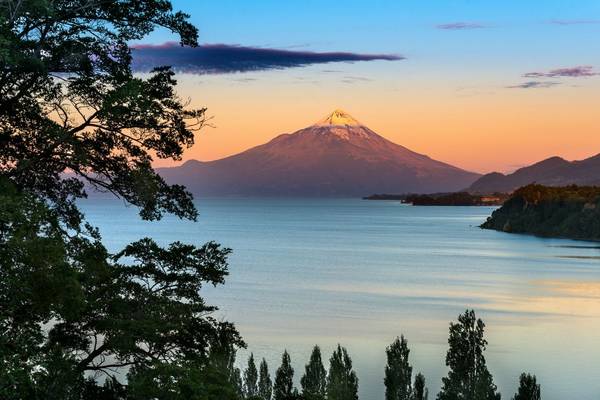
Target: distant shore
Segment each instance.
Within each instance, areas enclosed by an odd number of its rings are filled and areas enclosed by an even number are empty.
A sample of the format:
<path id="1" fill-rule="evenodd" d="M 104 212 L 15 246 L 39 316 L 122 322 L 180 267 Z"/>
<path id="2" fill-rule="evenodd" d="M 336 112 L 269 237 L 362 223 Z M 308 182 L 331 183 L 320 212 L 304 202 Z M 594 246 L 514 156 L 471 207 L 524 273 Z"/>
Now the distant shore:
<path id="1" fill-rule="evenodd" d="M 411 204 L 417 206 L 493 206 L 502 205 L 509 196 L 507 194 L 499 193 L 488 195 L 471 194 L 467 192 L 457 192 L 453 193 L 417 194 L 375 194 L 362 198 L 366 200 L 388 200 L 401 201 L 402 203 Z"/>

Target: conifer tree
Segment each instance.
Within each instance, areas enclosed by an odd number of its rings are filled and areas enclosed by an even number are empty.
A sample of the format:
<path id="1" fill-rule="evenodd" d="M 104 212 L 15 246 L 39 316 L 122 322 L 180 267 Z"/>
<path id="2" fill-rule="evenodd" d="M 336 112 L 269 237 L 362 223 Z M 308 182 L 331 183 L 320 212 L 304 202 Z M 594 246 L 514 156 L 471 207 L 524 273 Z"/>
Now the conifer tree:
<path id="1" fill-rule="evenodd" d="M 250 398 L 254 397 L 258 395 L 258 388 L 257 384 L 258 378 L 258 374 L 256 366 L 253 355 L 251 352 L 250 358 L 249 356 L 247 367 L 244 373 L 244 394 L 246 398 Z"/>
<path id="2" fill-rule="evenodd" d="M 513 399 L 516 400 L 541 400 L 541 388 L 539 384 L 537 384 L 537 380 L 535 375 L 525 374 L 527 373 L 522 373 L 520 377 L 520 385 L 518 391 L 515 395 Z"/>
<path id="3" fill-rule="evenodd" d="M 414 384 L 413 395 L 413 399 L 416 400 L 427 400 L 428 398 L 428 390 L 425 385 L 425 378 L 423 374 L 422 373 L 418 373 L 415 378 Z"/>
<path id="4" fill-rule="evenodd" d="M 301 378 L 302 394 L 306 400 L 312 400 L 325 399 L 326 391 L 326 382 L 327 374 L 322 362 L 321 350 L 318 345 L 315 345 L 311 354 L 309 362 L 305 367 L 305 375 Z"/>
<path id="5" fill-rule="evenodd" d="M 294 398 L 295 396 L 293 388 L 293 379 L 294 371 L 291 365 L 291 360 L 288 352 L 285 350 L 282 356 L 282 365 L 277 369 L 273 389 L 273 394 L 274 400 L 289 400 Z"/>
<path id="6" fill-rule="evenodd" d="M 485 325 L 481 319 L 477 319 L 473 310 L 468 310 L 458 317 L 458 323 L 451 323 L 449 330 L 449 347 L 446 358 L 446 364 L 450 369 L 447 377 L 442 378 L 442 387 L 437 400 L 500 400 L 500 395 L 490 373 L 487 368 L 485 358 L 483 354 L 488 343 L 484 338 L 484 331 Z"/>
<path id="7" fill-rule="evenodd" d="M 330 366 L 327 381 L 327 400 L 358 400 L 358 378 L 352 368 L 352 361 L 348 354 L 346 349 L 342 347 L 338 344 L 337 348 L 332 355 L 330 359 Z"/>
<path id="8" fill-rule="evenodd" d="M 259 397 L 263 400 L 271 400 L 273 387 L 272 386 L 272 381 L 269 372 L 267 363 L 265 359 L 263 358 L 260 364 L 259 370 L 258 393 Z"/>
<path id="9" fill-rule="evenodd" d="M 412 395 L 412 367 L 409 362 L 409 355 L 410 351 L 406 340 L 402 334 L 401 338 L 396 338 L 394 342 L 386 349 L 387 359 L 384 382 L 386 389 L 385 395 L 387 400 L 410 400 Z"/>

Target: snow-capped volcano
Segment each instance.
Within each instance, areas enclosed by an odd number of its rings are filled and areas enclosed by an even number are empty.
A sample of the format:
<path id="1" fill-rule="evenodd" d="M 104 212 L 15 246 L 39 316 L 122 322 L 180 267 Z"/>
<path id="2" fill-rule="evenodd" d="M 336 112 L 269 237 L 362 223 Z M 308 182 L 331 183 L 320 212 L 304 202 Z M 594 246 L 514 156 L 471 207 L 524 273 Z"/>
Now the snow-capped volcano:
<path id="1" fill-rule="evenodd" d="M 189 161 L 179 167 L 158 169 L 159 173 L 170 183 L 183 184 L 194 193 L 202 195 L 273 196 L 360 196 L 375 193 L 421 193 L 455 191 L 468 187 L 479 175 L 430 158 L 385 139 L 343 111 L 335 110 L 325 118 L 310 126 L 290 134 L 279 135 L 267 143 L 226 158 L 209 162 Z"/>
<path id="2" fill-rule="evenodd" d="M 360 122 L 359 122 L 351 116 L 342 110 L 336 109 L 330 114 L 321 120 L 316 123 L 315 126 L 361 126 Z"/>

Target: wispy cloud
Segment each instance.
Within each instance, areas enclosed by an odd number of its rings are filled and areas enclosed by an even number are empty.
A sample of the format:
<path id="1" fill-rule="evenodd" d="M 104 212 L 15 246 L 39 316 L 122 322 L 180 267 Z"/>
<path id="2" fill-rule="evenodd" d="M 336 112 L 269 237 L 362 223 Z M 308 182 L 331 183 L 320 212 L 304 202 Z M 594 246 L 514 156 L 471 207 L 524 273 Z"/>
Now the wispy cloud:
<path id="1" fill-rule="evenodd" d="M 523 77 L 530 78 L 544 78 L 548 77 L 552 78 L 559 77 L 588 77 L 600 75 L 600 73 L 594 70 L 594 66 L 587 66 L 578 66 L 563 68 L 555 69 L 545 72 L 529 72 L 524 74 Z"/>
<path id="2" fill-rule="evenodd" d="M 551 82 L 545 81 L 547 82 L 539 81 L 530 81 L 520 84 L 511 86 L 507 86 L 507 88 L 516 89 L 527 89 L 548 88 L 552 87 L 562 84 L 559 82 Z"/>
<path id="3" fill-rule="evenodd" d="M 435 25 L 437 29 L 448 30 L 462 30 L 477 29 L 486 28 L 487 26 L 483 24 L 475 22 L 455 22 L 451 23 L 447 23 Z"/>
<path id="4" fill-rule="evenodd" d="M 556 20 L 551 20 L 547 22 L 550 24 L 559 25 L 563 26 L 574 25 L 581 25 L 600 24 L 600 19 L 569 19 L 571 20 L 565 19 L 554 19 Z"/>
<path id="5" fill-rule="evenodd" d="M 343 83 L 353 84 L 354 83 L 367 82 L 372 81 L 370 78 L 358 76 L 344 76 L 342 80 Z"/>
<path id="6" fill-rule="evenodd" d="M 194 74 L 218 74 L 292 68 L 318 64 L 338 62 L 351 62 L 381 60 L 395 61 L 406 59 L 402 56 L 394 54 L 370 54 L 346 52 L 316 52 L 285 49 L 264 48 L 222 44 L 201 45 L 195 48 L 183 47 L 173 41 L 158 45 L 133 45 L 133 70 L 139 72 L 147 72 L 158 66 L 172 66 L 176 71 Z"/>

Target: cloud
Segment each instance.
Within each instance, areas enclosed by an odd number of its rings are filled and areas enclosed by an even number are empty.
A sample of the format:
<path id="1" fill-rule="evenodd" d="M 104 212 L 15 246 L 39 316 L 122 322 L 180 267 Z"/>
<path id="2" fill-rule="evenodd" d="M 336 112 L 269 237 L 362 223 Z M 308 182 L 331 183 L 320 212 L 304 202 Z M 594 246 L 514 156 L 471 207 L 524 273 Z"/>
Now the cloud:
<path id="1" fill-rule="evenodd" d="M 406 59 L 402 56 L 391 54 L 369 54 L 345 52 L 317 52 L 241 46 L 237 45 L 215 44 L 202 45 L 194 48 L 182 47 L 178 44 L 173 42 L 169 42 L 159 45 L 133 45 L 133 69 L 137 72 L 149 72 L 153 67 L 169 65 L 179 72 L 195 74 L 219 74 L 291 68 L 319 64 L 337 62 L 348 62 L 382 60 L 394 61 Z"/>
<path id="2" fill-rule="evenodd" d="M 547 22 L 550 24 L 559 25 L 563 26 L 574 25 L 583 25 L 596 24 L 600 24 L 600 19 L 578 19 L 576 20 L 552 20 Z"/>
<path id="3" fill-rule="evenodd" d="M 470 22 L 454 22 L 452 23 L 439 24 L 435 26 L 437 29 L 448 30 L 459 30 L 478 29 L 485 28 L 486 26 L 480 23 Z"/>
<path id="4" fill-rule="evenodd" d="M 350 83 L 348 84 L 363 82 L 367 82 L 372 81 L 372 79 L 364 77 L 358 76 L 344 76 L 342 80 L 343 83 Z"/>
<path id="5" fill-rule="evenodd" d="M 593 66 L 576 66 L 574 67 L 562 68 L 551 70 L 547 72 L 530 72 L 523 75 L 523 77 L 529 78 L 564 77 L 588 77 L 600 75 L 600 73 L 595 71 L 594 70 Z"/>
<path id="6" fill-rule="evenodd" d="M 529 89 L 544 88 L 548 88 L 556 86 L 562 84 L 558 82 L 549 82 L 533 81 L 529 81 L 521 84 L 511 86 L 507 86 L 507 88 L 518 89 Z"/>

